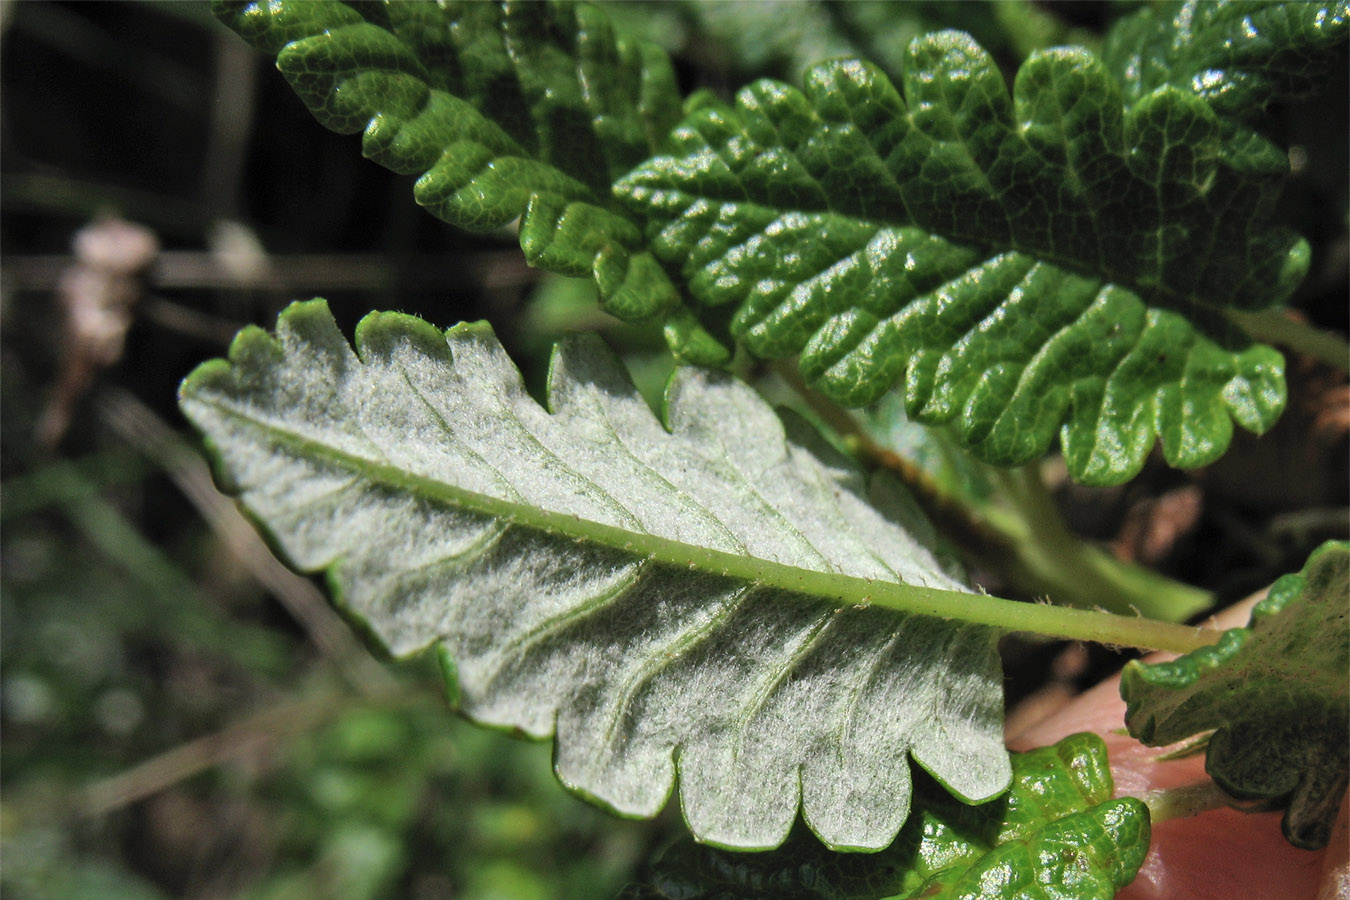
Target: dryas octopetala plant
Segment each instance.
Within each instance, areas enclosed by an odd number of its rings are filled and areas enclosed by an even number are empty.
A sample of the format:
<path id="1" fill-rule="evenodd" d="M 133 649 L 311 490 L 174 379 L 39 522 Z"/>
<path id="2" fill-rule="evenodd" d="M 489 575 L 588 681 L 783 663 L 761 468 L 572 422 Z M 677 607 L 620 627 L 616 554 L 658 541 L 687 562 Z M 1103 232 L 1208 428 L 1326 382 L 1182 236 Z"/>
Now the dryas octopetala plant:
<path id="1" fill-rule="evenodd" d="M 746 896 L 761 888 L 812 896 L 1110 897 L 1133 877 L 1149 844 L 1149 809 L 1137 798 L 1114 798 L 1101 740 L 1086 735 L 1011 758 L 1004 746 L 998 636 L 1013 630 L 1191 653 L 1165 670 L 1133 664 L 1125 681 L 1133 733 L 1161 744 L 1213 729 L 1211 773 L 1230 792 L 1286 802 L 1286 836 L 1305 847 L 1324 842 L 1346 779 L 1346 545 L 1326 546 L 1241 629 L 1227 634 L 1178 624 L 1207 605 L 1207 594 L 1119 564 L 1037 522 L 1046 504 L 1026 474 L 996 474 L 1058 450 L 1074 480 L 1103 486 L 1132 479 L 1156 443 L 1172 466 L 1199 467 L 1223 455 L 1235 426 L 1261 433 L 1286 404 L 1283 356 L 1258 338 L 1309 268 L 1308 244 L 1270 218 L 1289 167 L 1285 151 L 1261 131 L 1264 108 L 1314 91 L 1347 42 L 1345 3 L 1190 3 L 1154 5 L 1117 21 L 1100 52 L 1060 46 L 1029 53 L 1011 83 L 971 35 L 948 29 L 913 38 L 891 72 L 863 59 L 832 59 L 809 68 L 800 87 L 764 78 L 724 100 L 703 91 L 682 99 L 665 51 L 615 29 L 603 7 L 563 4 L 277 2 L 217 3 L 217 15 L 276 64 L 322 124 L 361 137 L 368 158 L 415 179 L 414 198 L 437 217 L 470 230 L 514 228 L 530 265 L 594 283 L 604 309 L 623 320 L 658 323 L 677 362 L 658 418 L 598 337 L 578 334 L 555 348 L 542 407 L 486 323 L 441 328 L 400 313 L 370 313 L 348 343 L 319 299 L 286 309 L 272 334 L 252 328 L 183 383 L 182 407 L 210 444 L 222 478 L 298 570 L 329 570 L 335 601 L 393 654 L 436 651 L 461 712 L 479 722 L 556 740 L 555 769 L 562 783 L 625 816 L 650 816 L 676 801 L 696 841 L 737 850 L 778 848 L 801 821 L 792 849 L 742 858 L 681 849 L 636 896 Z M 1064 605 L 1019 604 L 974 590 L 910 491 L 974 509 L 989 503 L 913 454 L 909 484 L 841 452 L 840 428 L 873 431 L 844 445 L 867 448 L 899 420 L 931 427 L 925 438 L 979 470 L 1009 512 L 1005 534 Z M 738 346 L 757 359 L 784 360 L 833 412 L 808 417 L 773 408 L 752 386 L 720 369 Z"/>

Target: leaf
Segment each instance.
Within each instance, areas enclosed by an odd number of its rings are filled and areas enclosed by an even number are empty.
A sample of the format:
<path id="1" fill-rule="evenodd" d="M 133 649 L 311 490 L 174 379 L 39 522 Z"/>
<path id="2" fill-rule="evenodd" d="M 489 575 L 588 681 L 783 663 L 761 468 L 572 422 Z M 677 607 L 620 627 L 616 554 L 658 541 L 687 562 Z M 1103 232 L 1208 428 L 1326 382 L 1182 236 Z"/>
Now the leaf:
<path id="1" fill-rule="evenodd" d="M 1249 627 L 1228 630 L 1217 644 L 1162 664 L 1128 663 L 1123 673 L 1120 692 L 1127 703 L 1126 722 L 1131 734 L 1151 747 L 1168 744 L 1216 728 L 1208 743 L 1206 770 L 1225 791 L 1240 798 L 1277 800 L 1288 806 L 1282 825 L 1286 837 L 1296 846 L 1313 849 L 1325 846 L 1350 775 L 1350 684 L 1350 543 L 1329 541 L 1313 553 L 1300 573 L 1281 577 L 1254 609 Z"/>
<path id="2" fill-rule="evenodd" d="M 181 407 L 219 453 L 219 473 L 297 569 L 327 569 L 340 603 L 395 655 L 438 645 L 456 679 L 463 710 L 478 722 L 557 738 L 555 768 L 562 782 L 626 815 L 651 816 L 664 804 L 679 774 L 681 810 L 698 839 L 734 847 L 773 847 L 785 839 L 799 807 L 811 828 L 830 846 L 876 849 L 889 843 L 904 822 L 910 803 L 910 756 L 968 803 L 988 799 L 1005 788 L 1010 774 L 1001 734 L 1001 679 L 993 629 L 870 606 L 857 590 L 890 587 L 920 601 L 932 595 L 979 601 L 940 569 L 925 545 L 925 523 L 896 483 L 877 479 L 868 489 L 854 465 L 793 417 L 781 421 L 751 389 L 716 371 L 682 369 L 669 384 L 664 429 L 597 338 L 579 335 L 560 345 L 551 364 L 548 413 L 524 392 L 520 376 L 486 325 L 461 325 L 444 334 L 407 315 L 374 313 L 360 322 L 354 355 L 321 300 L 284 311 L 274 338 L 255 328 L 240 333 L 227 361 L 205 363 L 182 386 Z"/>
<path id="3" fill-rule="evenodd" d="M 1246 122 L 1256 118 L 1272 101 L 1310 94 L 1322 86 L 1338 45 L 1343 45 L 1350 30 L 1350 9 L 1345 2 L 1260 2 L 1224 0 L 1175 0 L 1142 9 L 1114 25 L 1104 50 L 1104 59 L 1131 105 L 1166 87 L 1179 88 L 1203 99 L 1220 115 Z"/>
<path id="4" fill-rule="evenodd" d="M 1077 733 L 1050 747 L 1012 755 L 1013 779 L 1009 792 L 995 801 L 975 807 L 959 804 L 926 779 L 917 785 L 914 812 L 894 844 L 875 854 L 833 854 L 806 835 L 796 834 L 786 846 L 770 853 L 744 854 L 699 847 L 685 840 L 670 847 L 656 864 L 647 885 L 630 887 L 622 896 L 626 900 L 710 900 L 714 898 L 800 898 L 808 900 L 847 900 L 851 898 L 1072 897 L 1076 900 L 1111 900 L 1117 889 L 1132 881 L 1147 852 L 1151 832 L 1147 809 L 1137 798 L 1112 799 L 1113 785 L 1101 737 Z"/>
<path id="5" fill-rule="evenodd" d="M 804 92 L 766 79 L 741 90 L 734 106 L 708 102 L 688 115 L 673 137 L 674 152 L 641 164 L 615 188 L 648 224 L 652 250 L 678 271 L 701 304 L 734 309 L 731 332 L 757 355 L 774 358 L 800 353 L 803 374 L 835 401 L 864 406 L 901 380 L 908 414 L 925 423 L 952 423 L 955 434 L 984 460 L 1010 466 L 1041 456 L 1059 431 L 1071 474 L 1087 483 L 1119 483 L 1136 474 L 1157 435 L 1171 464 L 1190 468 L 1214 460 L 1228 446 L 1234 421 L 1258 433 L 1271 425 L 1284 404 L 1283 362 L 1275 351 L 1249 342 L 1224 320 L 1225 310 L 1264 308 L 1287 297 L 1308 268 L 1308 245 L 1284 229 L 1264 225 L 1286 167 L 1282 157 L 1223 153 L 1224 126 L 1205 102 L 1186 92 L 1165 89 L 1128 109 L 1104 67 L 1086 51 L 1062 48 L 1034 54 L 1018 73 L 1012 99 L 989 56 L 963 33 L 944 32 L 913 41 L 909 48 L 903 98 L 879 70 L 859 61 L 826 62 L 809 72 Z"/>
<path id="6" fill-rule="evenodd" d="M 400 174 L 417 175 L 414 198 L 438 218 L 473 231 L 498 228 L 520 217 L 520 243 L 529 264 L 572 277 L 594 277 L 609 311 L 631 322 L 665 315 L 671 347 L 693 362 L 720 362 L 727 350 L 682 310 L 680 293 L 642 243 L 640 224 L 610 197 L 610 182 L 658 149 L 679 114 L 679 98 L 668 59 L 656 46 L 615 36 L 604 13 L 588 5 L 534 3 L 420 2 L 361 5 L 321 0 L 215 0 L 216 15 L 258 49 L 277 55 L 277 66 L 319 122 L 339 133 L 363 132 L 363 154 Z"/>
<path id="7" fill-rule="evenodd" d="M 629 321 L 660 319 L 677 358 L 696 363 L 724 363 L 728 331 L 762 356 L 802 355 L 803 372 L 841 403 L 862 406 L 903 377 L 910 416 L 928 423 L 945 422 L 986 461 L 1009 466 L 1040 456 L 1059 433 L 1073 477 L 1089 483 L 1120 483 L 1137 472 L 1157 436 L 1174 466 L 1201 466 L 1223 454 L 1235 422 L 1258 433 L 1269 427 L 1284 406 L 1283 358 L 1249 341 L 1225 313 L 1268 307 L 1286 298 L 1308 267 L 1308 246 L 1286 230 L 1263 226 L 1288 165 L 1282 153 L 1254 134 L 1239 135 L 1195 92 L 1164 85 L 1128 105 L 1104 67 L 1084 50 L 1058 49 L 1035 54 L 1020 70 L 1012 102 L 990 59 L 966 36 L 949 31 L 914 41 L 905 66 L 906 106 L 885 76 L 861 62 L 837 62 L 813 69 L 805 94 L 770 81 L 746 88 L 736 109 L 695 97 L 685 123 L 667 138 L 677 101 L 669 62 L 655 45 L 614 36 L 601 10 L 566 4 L 357 4 L 218 1 L 218 13 L 240 34 L 270 53 L 320 121 L 340 131 L 362 130 L 366 155 L 397 171 L 420 175 L 415 194 L 435 215 L 469 228 L 498 227 L 521 215 L 520 242 L 530 263 L 564 275 L 594 277 L 607 310 Z"/>
<path id="8" fill-rule="evenodd" d="M 996 488 L 990 469 L 967 454 L 961 452 L 944 429 L 923 426 L 909 419 L 904 410 L 902 398 L 893 393 L 887 393 L 876 403 L 861 411 L 859 418 L 866 433 L 881 446 L 915 468 L 925 478 L 930 481 L 940 502 L 949 503 L 983 516 L 994 501 Z"/>

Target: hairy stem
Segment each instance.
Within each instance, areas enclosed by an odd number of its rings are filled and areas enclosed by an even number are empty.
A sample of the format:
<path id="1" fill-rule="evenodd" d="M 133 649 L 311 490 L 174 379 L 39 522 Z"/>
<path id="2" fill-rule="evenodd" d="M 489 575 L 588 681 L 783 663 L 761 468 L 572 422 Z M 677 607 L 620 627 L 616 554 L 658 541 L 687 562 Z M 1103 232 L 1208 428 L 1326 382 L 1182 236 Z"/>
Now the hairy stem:
<path id="1" fill-rule="evenodd" d="M 899 611 L 986 625 L 1008 632 L 1024 631 L 1057 637 L 1187 653 L 1217 641 L 1221 631 L 1184 626 L 1133 616 L 1010 601 L 992 596 L 884 581 L 813 570 L 671 540 L 470 492 L 447 485 L 435 485 L 455 505 L 540 530 L 619 549 L 661 564 L 680 566 L 818 598 L 827 598 L 839 607 L 875 605 Z M 394 469 L 389 473 L 402 480 L 410 477 Z M 419 485 L 419 491 L 426 491 L 430 483 Z"/>
<path id="2" fill-rule="evenodd" d="M 1233 806 L 1233 798 L 1223 792 L 1212 779 L 1206 778 L 1196 782 L 1147 792 L 1139 798 L 1149 807 L 1151 823 L 1155 824 L 1172 819 L 1191 817 L 1215 809 Z"/>
<path id="3" fill-rule="evenodd" d="M 1058 605 L 1096 609 L 1174 622 L 1186 619 L 1212 606 L 1213 594 L 1116 558 L 1074 534 L 1065 525 L 1034 464 L 1011 471 L 988 466 L 1008 507 L 985 506 L 975 511 L 944 490 L 919 468 L 876 443 L 850 414 L 807 386 L 793 366 L 776 365 L 774 370 L 824 422 L 840 434 L 855 453 L 896 474 L 908 486 L 941 532 L 966 550 L 998 566 L 1015 586 L 1029 594 L 1042 594 Z"/>
<path id="4" fill-rule="evenodd" d="M 379 694 L 394 690 L 397 684 L 353 635 L 312 582 L 292 572 L 274 556 L 256 530 L 232 502 L 215 489 L 209 468 L 203 459 L 182 441 L 176 433 L 132 394 L 112 389 L 100 397 L 99 409 L 104 422 L 128 442 L 156 461 L 201 515 L 219 539 L 261 586 L 269 590 L 315 643 L 361 693 Z"/>

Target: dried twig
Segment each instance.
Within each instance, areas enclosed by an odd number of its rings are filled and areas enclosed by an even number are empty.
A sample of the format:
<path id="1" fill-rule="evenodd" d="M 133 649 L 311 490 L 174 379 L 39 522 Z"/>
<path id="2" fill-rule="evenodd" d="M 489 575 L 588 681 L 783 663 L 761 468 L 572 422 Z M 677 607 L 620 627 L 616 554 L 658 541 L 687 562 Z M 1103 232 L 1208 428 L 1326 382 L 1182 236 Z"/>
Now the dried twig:
<path id="1" fill-rule="evenodd" d="M 340 695 L 333 695 L 274 708 L 252 716 L 222 731 L 190 741 L 86 788 L 76 800 L 76 810 L 79 814 L 94 817 L 104 815 L 146 798 L 188 778 L 221 764 L 248 754 L 262 752 L 286 738 L 305 732 L 350 704 L 351 698 Z"/>
<path id="2" fill-rule="evenodd" d="M 159 241 L 151 230 L 116 218 L 103 218 L 77 231 L 73 242 L 74 262 L 66 258 L 58 280 L 58 296 L 64 312 L 61 368 L 54 392 L 38 423 L 36 439 L 40 445 L 50 448 L 59 443 L 67 430 L 75 404 L 93 382 L 101 370 L 119 361 L 135 307 L 144 291 L 144 275 L 159 253 Z"/>

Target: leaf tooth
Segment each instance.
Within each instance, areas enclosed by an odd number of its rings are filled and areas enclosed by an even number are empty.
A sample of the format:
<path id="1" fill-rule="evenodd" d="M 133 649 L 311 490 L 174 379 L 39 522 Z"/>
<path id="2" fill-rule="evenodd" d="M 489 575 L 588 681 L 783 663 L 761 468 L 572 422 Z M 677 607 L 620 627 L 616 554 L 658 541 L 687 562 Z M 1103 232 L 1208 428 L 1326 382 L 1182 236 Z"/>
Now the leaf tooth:
<path id="1" fill-rule="evenodd" d="M 595 678 L 558 710 L 559 743 L 554 767 L 564 783 L 606 803 L 622 813 L 650 816 L 660 809 L 674 787 L 681 735 L 675 726 L 685 716 L 710 721 L 719 711 L 707 702 L 707 677 L 690 659 L 707 653 L 706 646 L 754 593 L 749 586 L 681 575 L 668 566 L 646 567 L 640 579 L 616 609 L 631 611 L 617 619 L 627 626 L 617 629 L 607 622 L 587 652 L 594 658 L 613 660 L 618 671 L 606 673 L 603 666 L 594 667 Z M 576 652 L 562 648 L 559 653 L 574 658 Z"/>

